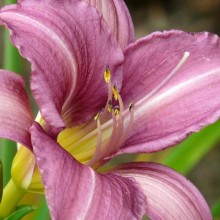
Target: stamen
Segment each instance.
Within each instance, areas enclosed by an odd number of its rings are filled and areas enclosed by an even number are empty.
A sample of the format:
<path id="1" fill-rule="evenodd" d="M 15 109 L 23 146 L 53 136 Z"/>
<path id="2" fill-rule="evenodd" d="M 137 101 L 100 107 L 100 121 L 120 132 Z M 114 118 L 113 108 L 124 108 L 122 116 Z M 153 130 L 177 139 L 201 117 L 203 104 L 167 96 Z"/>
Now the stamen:
<path id="1" fill-rule="evenodd" d="M 111 113 L 113 107 L 112 106 L 112 101 L 110 99 L 107 105 L 108 112 Z"/>
<path id="2" fill-rule="evenodd" d="M 100 113 L 99 113 L 94 117 L 97 119 L 95 119 L 97 122 L 97 144 L 95 152 L 92 158 L 89 162 L 89 164 L 93 164 L 97 159 L 100 154 L 101 150 L 102 142 L 102 133 L 100 119 L 99 120 Z"/>
<path id="3" fill-rule="evenodd" d="M 100 121 L 98 118 L 97 123 L 98 135 L 97 142 L 97 146 L 96 151 L 99 152 L 100 152 L 101 147 L 102 137 L 101 126 Z"/>
<path id="4" fill-rule="evenodd" d="M 130 132 L 131 131 L 134 120 L 134 105 L 135 104 L 131 103 L 128 108 L 129 108 L 130 116 L 130 120 L 127 127 L 126 128 L 126 129 L 123 134 L 118 144 L 119 147 L 125 140 Z"/>
<path id="5" fill-rule="evenodd" d="M 104 155 L 109 154 L 115 151 L 119 145 L 118 145 L 122 136 L 123 136 L 124 124 L 124 119 L 123 115 L 124 107 L 122 99 L 118 91 L 117 94 L 117 95 L 119 103 L 119 108 L 118 106 L 114 107 L 114 113 L 116 113 L 112 116 L 113 120 L 114 136 L 112 132 L 112 134 L 107 145 L 105 146 Z M 116 119 L 117 117 L 117 121 Z M 117 122 L 118 120 L 118 124 Z"/>
<path id="6" fill-rule="evenodd" d="M 93 157 L 89 162 L 89 166 L 90 165 L 94 164 L 104 156 L 105 156 L 111 153 L 117 149 L 118 145 L 118 144 L 123 136 L 124 124 L 124 118 L 122 112 L 124 111 L 124 107 L 122 99 L 119 92 L 116 87 L 117 86 L 113 86 L 112 88 L 111 86 L 111 94 L 109 89 L 109 94 L 108 99 L 104 112 L 104 114 L 112 112 L 112 117 L 113 121 L 112 126 L 112 131 L 111 136 L 108 141 L 108 143 L 103 146 L 103 150 L 101 150 L 103 144 L 99 142 L 100 138 L 99 140 L 98 138 L 97 149 Z M 109 88 L 111 83 L 108 79 L 108 77 L 110 73 L 107 71 L 105 71 L 104 76 L 105 80 L 108 84 Z M 120 106 L 116 106 L 112 107 L 112 92 L 114 97 L 115 101 L 118 101 L 119 105 Z M 100 116 L 99 112 L 95 118 L 96 119 Z M 131 105 L 130 110 L 132 107 Z M 98 127 L 98 122 L 97 125 Z"/>
<path id="7" fill-rule="evenodd" d="M 132 103 L 124 110 L 123 100 L 119 92 L 116 87 L 111 85 L 111 73 L 108 67 L 104 72 L 104 79 L 108 86 L 108 97 L 104 111 L 98 112 L 93 121 L 91 127 L 96 126 L 98 128 L 89 130 L 90 132 L 84 135 L 72 145 L 71 144 L 71 148 L 77 153 L 83 150 L 87 150 L 85 156 L 80 155 L 84 160 L 88 164 L 96 168 L 100 166 L 100 162 L 105 158 L 110 158 L 112 154 L 117 153 L 117 152 L 128 137 L 133 127 L 134 121 L 134 104 Z M 177 74 L 179 70 L 184 64 L 190 55 L 189 52 L 185 52 L 181 60 L 180 61 L 171 72 L 155 89 L 142 99 L 135 103 L 135 108 L 140 111 L 138 106 L 143 102 L 150 98 L 162 88 Z M 113 107 L 117 102 L 118 106 Z M 96 150 L 93 149 L 96 144 Z M 112 116 L 112 119 L 109 117 Z M 92 144 L 90 141 L 91 138 Z"/>
<path id="8" fill-rule="evenodd" d="M 95 121 L 99 121 L 98 120 L 101 114 L 101 112 L 98 112 L 94 118 Z"/>
<path id="9" fill-rule="evenodd" d="M 118 130 L 119 130 L 117 133 L 119 137 L 120 138 L 123 132 L 124 126 L 124 117 L 122 113 L 124 112 L 124 107 L 122 99 L 119 93 L 116 95 L 118 96 L 119 106 L 120 111 L 119 112 L 119 123 L 118 128 L 119 126 Z"/>
<path id="10" fill-rule="evenodd" d="M 118 95 L 119 107 L 121 112 L 125 111 L 124 110 L 124 107 L 122 99 L 120 94 L 118 93 L 117 97 Z"/>
<path id="11" fill-rule="evenodd" d="M 112 114 L 112 128 L 111 135 L 107 143 L 106 144 L 102 143 L 102 137 L 101 124 L 99 119 L 100 115 L 100 111 L 94 118 L 97 122 L 97 131 L 98 135 L 97 144 L 96 150 L 92 158 L 89 162 L 89 165 L 95 165 L 97 161 L 98 161 L 102 158 L 116 151 L 119 145 L 126 137 L 130 130 L 132 126 L 133 120 L 133 109 L 134 105 L 132 102 L 129 106 L 130 115 L 130 120 L 126 129 L 124 127 L 124 117 L 123 113 L 124 111 L 124 107 L 122 99 L 119 92 L 116 87 L 117 86 L 110 87 L 111 83 L 110 76 L 110 71 L 108 68 L 104 73 L 104 78 L 106 82 L 108 85 L 109 90 L 107 103 L 104 112 L 104 113 L 106 117 L 106 114 L 111 112 Z M 119 106 L 112 106 L 112 94 L 113 96 L 115 101 L 118 101 Z M 122 131 L 125 129 L 125 132 Z M 101 145 L 104 144 L 104 146 Z"/>
<path id="12" fill-rule="evenodd" d="M 111 78 L 111 73 L 109 68 L 108 66 L 104 72 L 104 78 L 106 83 L 108 84 L 110 82 Z"/>
<path id="13" fill-rule="evenodd" d="M 116 138 L 115 137 L 117 134 L 117 122 L 116 117 L 113 111 L 112 113 L 112 117 L 113 121 L 112 126 L 112 131 L 111 136 L 108 142 L 105 146 L 102 152 L 100 154 L 98 159 L 97 157 L 97 161 L 104 156 L 109 154 L 111 152 L 109 151 L 113 149 L 112 148 Z"/>
<path id="14" fill-rule="evenodd" d="M 117 101 L 119 97 L 119 93 L 115 85 L 114 87 L 113 85 L 112 89 L 115 101 L 116 100 Z"/>
<path id="15" fill-rule="evenodd" d="M 108 142 L 103 148 L 103 150 L 101 150 L 101 142 L 100 145 L 97 144 L 98 151 L 97 149 L 93 157 L 89 162 L 89 165 L 93 165 L 103 157 L 111 153 L 117 149 L 118 145 L 123 133 L 124 121 L 121 109 L 123 110 L 124 108 L 123 104 L 122 99 L 119 93 L 117 93 L 118 100 L 119 102 L 119 106 L 115 106 L 113 109 L 112 114 L 113 123 L 111 124 L 113 125 L 112 129 L 112 133 L 110 138 Z"/>
<path id="16" fill-rule="evenodd" d="M 104 110 L 103 114 L 103 118 L 105 118 L 108 114 L 109 113 L 111 112 L 112 108 L 112 92 L 111 77 L 111 72 L 109 68 L 108 66 L 104 72 L 104 79 L 105 81 L 108 85 L 108 96 L 107 103 Z"/>
<path id="17" fill-rule="evenodd" d="M 116 116 L 118 116 L 120 112 L 120 110 L 118 106 L 117 106 L 113 108 L 114 110 L 115 117 Z"/>
<path id="18" fill-rule="evenodd" d="M 119 93 L 118 92 L 117 96 L 119 103 L 119 109 L 120 109 L 118 117 L 119 117 L 119 122 L 117 130 L 116 140 L 117 142 L 115 143 L 119 142 L 120 139 L 123 133 L 124 127 L 124 117 L 122 113 L 124 112 L 124 107 L 122 99 Z"/>
<path id="19" fill-rule="evenodd" d="M 131 112 L 133 110 L 134 106 L 133 102 L 132 104 L 131 102 L 129 105 L 129 111 Z"/>

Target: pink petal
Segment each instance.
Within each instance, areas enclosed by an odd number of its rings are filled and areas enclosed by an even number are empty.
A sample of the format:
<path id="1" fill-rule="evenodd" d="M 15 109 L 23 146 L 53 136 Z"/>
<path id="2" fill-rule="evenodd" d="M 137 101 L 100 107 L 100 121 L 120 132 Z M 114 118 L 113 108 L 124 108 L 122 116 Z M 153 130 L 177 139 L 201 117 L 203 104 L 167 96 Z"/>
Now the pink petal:
<path id="1" fill-rule="evenodd" d="M 218 36 L 207 33 L 192 34 L 179 31 L 171 31 L 163 33 L 156 32 L 128 47 L 125 52 L 125 76 L 121 93 L 126 105 L 133 101 L 135 120 L 132 133 L 124 145 L 123 152 L 149 152 L 158 151 L 169 146 L 175 145 L 187 137 L 190 133 L 199 131 L 203 127 L 217 120 L 220 114 L 220 42 Z M 177 72 L 175 76 L 149 99 L 147 97 L 174 69 L 183 57 L 185 51 L 190 52 L 190 56 Z"/>
<path id="2" fill-rule="evenodd" d="M 141 219 L 145 211 L 145 197 L 140 190 L 138 185 L 133 180 L 121 177 L 119 175 L 111 174 L 102 175 L 95 172 L 94 170 L 87 166 L 79 163 L 66 151 L 61 147 L 50 137 L 46 134 L 38 124 L 34 124 L 31 129 L 31 134 L 34 151 L 45 188 L 46 198 L 48 203 L 52 218 L 57 220 L 60 219 L 110 219 Z"/>
<path id="3" fill-rule="evenodd" d="M 0 137 L 6 138 L 23 144 L 31 148 L 31 143 L 30 139 L 29 130 L 30 127 L 33 122 L 33 117 L 30 108 L 28 97 L 25 91 L 24 84 L 24 80 L 20 76 L 8 71 L 4 70 L 0 70 L 0 126 Z"/>
<path id="4" fill-rule="evenodd" d="M 133 178 L 139 183 L 143 190 L 147 198 L 147 209 L 146 213 L 151 219 L 158 220 L 163 219 L 198 220 L 210 220 L 212 219 L 210 211 L 204 199 L 200 193 L 193 184 L 184 177 L 173 170 L 169 168 L 159 164 L 151 163 L 131 163 L 133 164 L 126 165 L 121 169 L 117 171 L 121 176 L 126 177 Z"/>
<path id="5" fill-rule="evenodd" d="M 126 47 L 129 44 L 134 41 L 134 29 L 131 17 L 126 5 L 123 0 L 81 0 L 88 3 L 93 6 L 97 8 L 98 11 L 102 13 L 105 20 L 107 22 L 111 29 L 114 35 L 117 39 L 119 43 L 122 48 Z"/>
<path id="6" fill-rule="evenodd" d="M 121 70 L 120 66 L 123 60 L 123 55 L 121 50 L 118 46 L 116 40 L 112 37 L 109 29 L 94 8 L 83 2 L 61 1 L 21 1 L 21 4 L 3 8 L 0 13 L 0 18 L 8 27 L 13 33 L 11 37 L 13 44 L 20 49 L 21 54 L 29 60 L 32 64 L 32 72 L 31 85 L 34 96 L 40 108 L 43 117 L 52 127 L 55 133 L 59 132 L 64 126 L 81 123 L 90 119 L 102 108 L 106 101 L 108 89 L 103 77 L 104 70 L 109 66 L 112 71 L 115 83 L 120 87 L 121 79 Z M 115 71 L 118 66 L 119 70 Z"/>

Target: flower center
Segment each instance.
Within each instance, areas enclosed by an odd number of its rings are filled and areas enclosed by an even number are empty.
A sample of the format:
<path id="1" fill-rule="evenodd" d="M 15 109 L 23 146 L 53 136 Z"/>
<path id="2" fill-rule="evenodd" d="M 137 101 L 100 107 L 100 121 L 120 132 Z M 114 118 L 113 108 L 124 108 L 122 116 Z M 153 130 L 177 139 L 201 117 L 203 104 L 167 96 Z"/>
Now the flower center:
<path id="1" fill-rule="evenodd" d="M 133 115 L 134 104 L 130 104 L 127 110 L 125 112 L 123 101 L 121 96 L 116 86 L 113 86 L 111 82 L 111 73 L 108 67 L 104 72 L 104 80 L 108 86 L 108 96 L 106 104 L 103 110 L 99 111 L 94 118 L 89 124 L 76 128 L 65 129 L 58 137 L 58 142 L 67 150 L 78 160 L 83 163 L 85 163 L 95 168 L 99 166 L 101 161 L 108 156 L 116 152 L 126 138 L 132 126 L 134 116 Z M 125 114 L 128 116 L 125 122 Z"/>
<path id="2" fill-rule="evenodd" d="M 129 112 L 129 117 L 130 119 L 128 124 L 126 126 L 124 119 L 124 106 L 122 98 L 119 92 L 116 87 L 117 86 L 112 86 L 111 81 L 111 73 L 109 68 L 107 68 L 104 73 L 104 77 L 105 81 L 108 85 L 108 99 L 105 107 L 103 111 L 99 112 L 94 118 L 97 124 L 98 135 L 97 136 L 97 143 L 96 150 L 92 158 L 88 163 L 91 166 L 96 167 L 100 165 L 99 163 L 102 159 L 111 154 L 117 152 L 117 150 L 125 140 L 132 126 L 134 115 L 133 113 L 134 105 L 135 104 L 131 103 L 128 108 Z M 102 142 L 102 134 L 101 121 L 106 121 L 106 118 L 109 118 L 109 115 L 111 115 L 112 120 L 108 121 L 107 124 L 111 123 L 112 129 L 111 134 L 107 142 L 107 143 Z"/>
<path id="3" fill-rule="evenodd" d="M 118 90 L 111 82 L 111 73 L 108 67 L 104 72 L 104 80 L 108 87 L 108 97 L 104 109 L 97 113 L 92 122 L 78 127 L 65 129 L 65 130 L 61 132 L 58 138 L 58 142 L 79 161 L 95 168 L 99 167 L 103 163 L 103 159 L 110 159 L 120 148 L 129 135 L 133 127 L 134 118 L 137 119 L 140 112 L 144 112 L 149 99 L 150 99 L 170 81 L 176 74 L 189 57 L 189 52 L 185 52 L 181 60 L 162 82 L 153 90 L 148 94 L 134 103 L 131 103 L 125 110 L 122 98 Z"/>
<path id="4" fill-rule="evenodd" d="M 58 142 L 78 160 L 82 163 L 85 163 L 95 168 L 99 167 L 103 161 L 103 159 L 109 159 L 111 155 L 118 151 L 131 132 L 134 127 L 134 119 L 138 121 L 139 113 L 144 114 L 143 113 L 149 106 L 150 99 L 170 81 L 176 74 L 189 57 L 189 52 L 185 52 L 181 60 L 170 73 L 157 87 L 144 97 L 135 101 L 135 106 L 132 102 L 125 110 L 121 95 L 115 86 L 112 86 L 111 79 L 111 73 L 108 67 L 104 73 L 104 79 L 108 86 L 108 98 L 104 109 L 98 113 L 90 123 L 79 126 L 78 127 L 68 128 L 61 132 L 58 137 Z M 38 169 L 35 167 L 36 163 L 35 158 L 31 151 L 22 145 L 14 159 L 12 169 L 12 177 L 14 182 L 23 189 L 28 189 L 31 191 L 42 193 L 43 191 L 43 187 Z M 43 120 L 39 113 L 36 121 L 43 123 Z"/>

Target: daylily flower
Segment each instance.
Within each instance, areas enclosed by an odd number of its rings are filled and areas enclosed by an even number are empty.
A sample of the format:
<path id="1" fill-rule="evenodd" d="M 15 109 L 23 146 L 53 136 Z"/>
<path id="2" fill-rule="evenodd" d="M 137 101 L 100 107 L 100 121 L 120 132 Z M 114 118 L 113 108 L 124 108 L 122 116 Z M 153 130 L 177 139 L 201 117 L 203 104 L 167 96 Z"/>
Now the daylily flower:
<path id="1" fill-rule="evenodd" d="M 49 208 L 53 219 L 141 219 L 145 214 L 153 219 L 212 219 L 208 206 L 200 193 L 187 179 L 169 168 L 156 163 L 132 163 L 120 166 L 106 173 L 99 174 L 97 169 L 117 154 L 142 152 L 149 153 L 158 151 L 174 145 L 186 138 L 190 133 L 199 131 L 203 127 L 218 120 L 220 112 L 220 49 L 218 36 L 204 32 L 195 34 L 178 31 L 155 32 L 133 43 L 133 32 L 131 20 L 123 1 L 94 1 L 64 0 L 60 1 L 50 0 L 45 1 L 21 0 L 17 5 L 7 6 L 0 11 L 0 22 L 11 30 L 11 41 L 32 64 L 31 88 L 41 114 L 37 119 L 40 124 L 34 122 L 21 77 L 1 69 L 0 81 L 1 89 L 0 119 L 1 123 L 0 135 L 23 144 L 34 152 L 41 175 Z M 34 190 L 34 185 L 39 180 L 36 170 L 32 178 L 35 161 L 30 151 L 25 152 L 23 147 L 18 152 L 14 166 L 16 171 L 16 165 L 23 172 L 18 164 L 23 157 L 29 155 L 26 160 L 21 162 L 26 173 L 24 187 Z M 16 173 L 12 171 L 13 180 L 18 184 Z"/>

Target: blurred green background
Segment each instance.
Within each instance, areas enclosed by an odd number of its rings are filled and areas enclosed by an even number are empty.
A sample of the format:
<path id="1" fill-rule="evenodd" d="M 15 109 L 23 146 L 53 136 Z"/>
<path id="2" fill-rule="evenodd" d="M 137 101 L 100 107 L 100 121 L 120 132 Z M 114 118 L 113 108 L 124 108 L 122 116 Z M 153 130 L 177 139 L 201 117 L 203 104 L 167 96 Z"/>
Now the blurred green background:
<path id="1" fill-rule="evenodd" d="M 197 187 L 202 193 L 211 208 L 220 198 L 220 122 L 219 122 L 203 130 L 202 132 L 191 137 L 178 147 L 169 149 L 159 154 L 145 155 L 129 155 L 117 158 L 114 162 L 129 161 L 134 159 L 149 161 L 159 161 L 172 167 L 187 176 Z M 142 37 L 154 31 L 162 30 L 177 29 L 193 32 L 207 31 L 220 34 L 220 0 L 187 0 L 183 1 L 179 0 L 125 0 L 132 15 L 136 33 L 136 38 Z M 0 68 L 2 68 L 4 60 L 3 53 L 4 55 L 5 36 L 3 33 L 3 27 L 0 30 Z M 22 58 L 21 65 L 21 72 L 28 83 L 29 80 L 29 64 Z M 0 1 L 0 6 L 4 5 L 4 2 Z M 29 85 L 27 82 L 27 90 Z M 220 219 L 219 217 L 215 219 Z"/>

